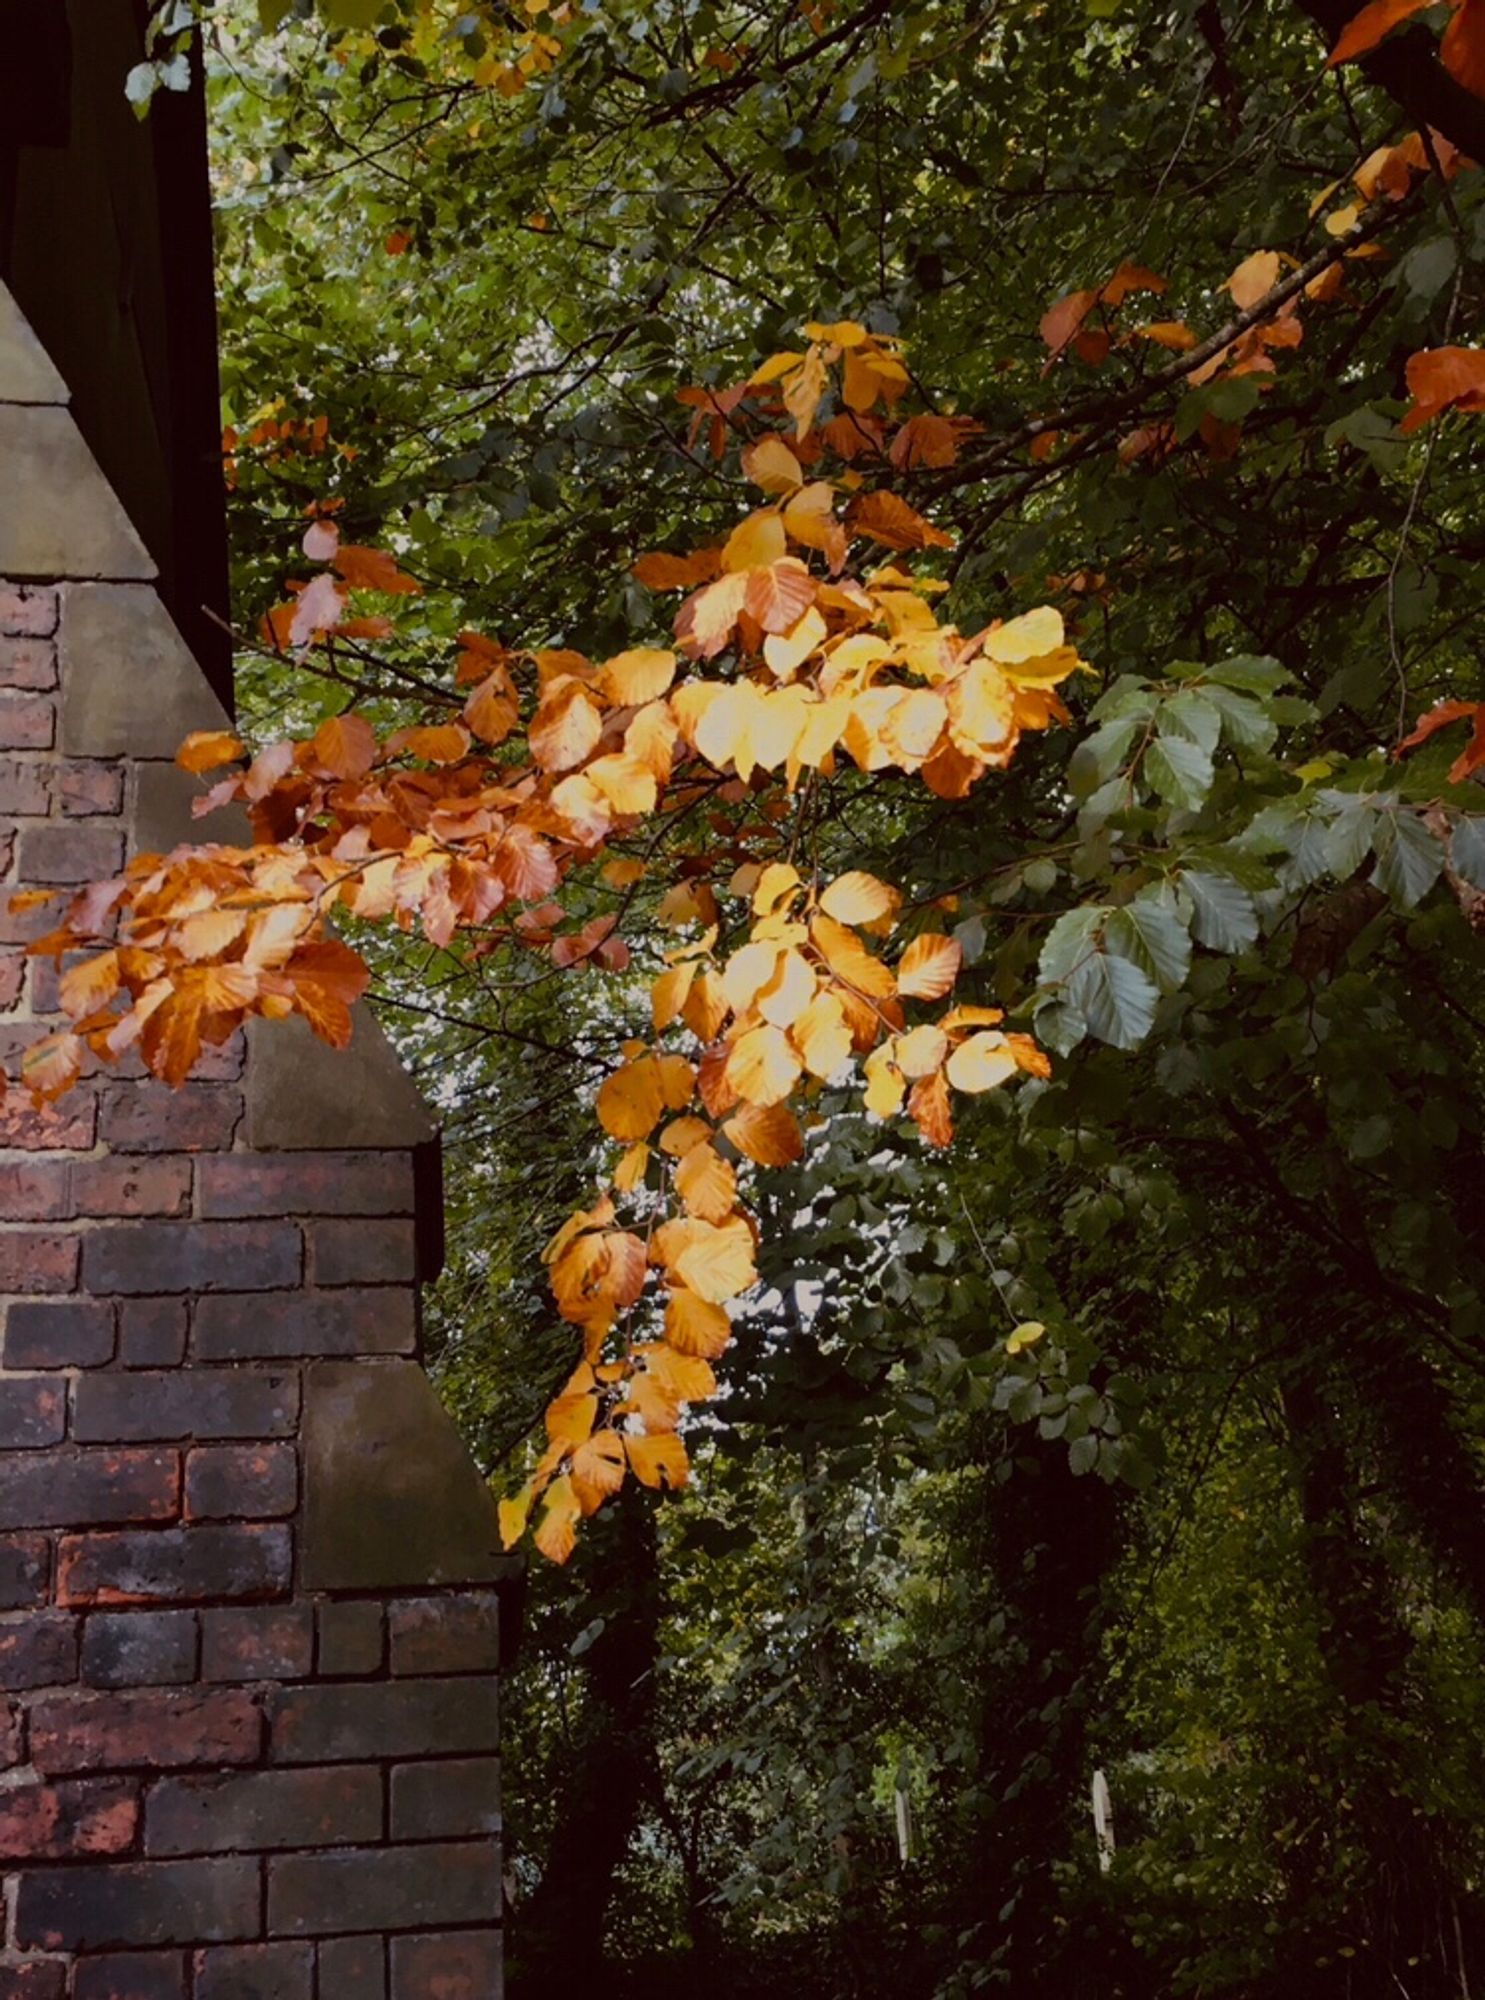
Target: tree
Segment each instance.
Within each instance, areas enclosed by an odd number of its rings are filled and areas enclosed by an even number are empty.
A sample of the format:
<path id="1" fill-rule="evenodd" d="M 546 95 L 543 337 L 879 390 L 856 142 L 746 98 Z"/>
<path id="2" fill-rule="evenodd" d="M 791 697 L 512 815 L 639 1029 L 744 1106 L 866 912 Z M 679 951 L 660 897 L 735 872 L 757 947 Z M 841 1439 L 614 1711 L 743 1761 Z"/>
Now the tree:
<path id="1" fill-rule="evenodd" d="M 270 603 L 291 522 L 313 570 L 246 683 L 246 706 L 305 747 L 259 757 L 239 788 L 273 841 L 306 824 L 289 875 L 337 886 L 354 919 L 403 907 L 426 942 L 363 940 L 378 984 L 481 1158 L 457 1196 L 450 1392 L 503 1472 L 554 1389 L 544 1543 L 553 1553 L 624 1463 L 680 1478 L 677 1409 L 725 1371 L 730 1391 L 686 1436 L 704 1493 L 660 1514 L 657 1579 L 597 1535 L 581 1598 L 538 1584 L 548 1641 L 525 1730 L 539 1785 L 585 1775 L 612 1616 L 653 1660 L 655 1705 L 632 1722 L 655 1778 L 615 1801 L 586 1906 L 614 1909 L 659 1872 L 634 1855 L 663 1850 L 675 1900 L 646 1903 L 652 1963 L 687 1939 L 736 1963 L 751 1911 L 754 1991 L 820 1948 L 847 1992 L 1044 1980 L 1056 1991 L 1456 1992 L 1478 1961 L 1478 1797 L 1462 1663 L 1479 1636 L 1479 926 L 1472 414 L 1482 391 L 1474 0 L 1325 72 L 1324 45 L 1294 7 L 537 16 L 513 62 L 507 28 L 477 9 L 393 8 L 365 26 L 305 8 L 250 49 L 230 9 L 219 40 L 232 471 L 244 602 Z M 249 1007 L 337 1008 L 365 980 L 348 953 L 300 924 L 250 996 L 219 907 L 228 877 L 141 869 L 126 893 L 216 892 L 192 959 L 116 967 L 147 1056 L 166 1072 Z M 752 1113 L 702 1095 L 708 1135 L 686 1124 L 618 1190 L 659 1241 L 659 1177 L 681 1181 L 671 1341 L 597 1345 L 648 1267 L 637 1231 L 595 1208 L 575 1089 L 618 1147 L 692 1117 L 679 1068 L 718 1032 Z M 824 991 L 864 1056 L 881 963 L 907 967 L 909 1018 L 876 1014 L 868 1108 L 795 1029 Z M 857 647 L 834 772 L 801 737 L 790 691 Z M 676 810 L 651 817 L 627 710 L 664 702 L 678 716 Z M 535 1813 L 540 1903 L 556 1901 L 582 1788 Z M 964 755 L 1004 763 L 1008 702 L 1029 734 L 1014 761 L 936 792 L 887 773 Z M 1106 1882 L 1093 1863 L 1084 1797 L 1093 1762 L 1111 1771 L 1121 1851 Z M 999 1083 L 959 1103 L 944 1155 L 897 1119 L 900 1081 L 944 1137 L 937 1077 Z M 916 1800 L 923 1852 L 904 1865 L 882 1838 L 881 1786 Z M 532 1255 L 577 1212 L 553 1262 L 580 1375 Z M 548 1119 L 544 1157 L 499 1148 L 491 1121 Z M 498 782 L 513 845 L 473 826 L 472 794 Z M 481 908 L 490 874 L 524 905 L 511 931 Z M 945 1007 L 1010 1010 L 1016 1026 L 966 1016 L 932 1039 Z M 845 536 L 870 615 L 832 573 Z M 558 1682 L 579 1711 L 559 1728 L 537 1717 Z"/>

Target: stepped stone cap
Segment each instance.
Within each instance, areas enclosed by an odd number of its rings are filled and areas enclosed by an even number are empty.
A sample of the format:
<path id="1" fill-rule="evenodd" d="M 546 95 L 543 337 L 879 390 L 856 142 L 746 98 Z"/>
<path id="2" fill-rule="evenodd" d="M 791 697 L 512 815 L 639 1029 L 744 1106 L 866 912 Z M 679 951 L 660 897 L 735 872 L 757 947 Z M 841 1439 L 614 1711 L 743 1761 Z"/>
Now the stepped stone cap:
<path id="1" fill-rule="evenodd" d="M 5 286 L 0 282 L 0 401 L 24 404 L 65 404 L 69 399 L 67 387 Z"/>
<path id="2" fill-rule="evenodd" d="M 59 635 L 63 687 L 59 734 L 61 749 L 70 756 L 173 759 L 182 739 L 193 730 L 229 729 L 230 721 L 152 586 L 113 582 L 76 584 L 64 591 Z"/>
<path id="3" fill-rule="evenodd" d="M 353 1009 L 354 1031 L 350 1046 L 338 1052 L 319 1039 L 302 1019 L 248 1023 L 247 1138 L 250 1147 L 263 1150 L 319 1149 L 328 1145 L 350 1149 L 414 1148 L 432 1142 L 436 1132 L 424 1101 L 369 1009 L 363 1004 Z"/>
<path id="4" fill-rule="evenodd" d="M 140 539 L 65 406 L 0 402 L 0 462 L 7 474 L 0 495 L 0 573 L 15 581 L 85 578 L 152 579 L 158 572 Z"/>

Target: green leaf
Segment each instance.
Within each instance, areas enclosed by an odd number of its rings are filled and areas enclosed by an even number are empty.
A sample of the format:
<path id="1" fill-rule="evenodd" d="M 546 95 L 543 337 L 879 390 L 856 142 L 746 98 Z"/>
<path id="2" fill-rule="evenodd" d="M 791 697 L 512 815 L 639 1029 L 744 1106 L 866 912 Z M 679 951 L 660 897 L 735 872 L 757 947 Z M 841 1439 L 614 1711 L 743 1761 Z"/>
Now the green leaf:
<path id="1" fill-rule="evenodd" d="M 1239 953 L 1251 947 L 1258 937 L 1259 927 L 1256 907 L 1249 891 L 1228 876 L 1204 871 L 1185 871 L 1180 882 L 1190 898 L 1193 912 L 1192 929 L 1198 941 L 1207 948 L 1229 954 Z"/>
<path id="2" fill-rule="evenodd" d="M 1189 920 L 1173 890 L 1163 883 L 1113 913 L 1106 924 L 1104 934 L 1106 948 L 1138 965 L 1164 991 L 1174 991 L 1183 984 L 1191 963 L 1191 941 L 1188 928 Z"/>
<path id="3" fill-rule="evenodd" d="M 1444 856 L 1442 846 L 1421 820 L 1411 813 L 1395 812 L 1380 816 L 1372 843 L 1378 861 L 1370 879 L 1404 909 L 1412 907 L 1431 889 L 1443 868 Z"/>
<path id="4" fill-rule="evenodd" d="M 1195 690 L 1183 690 L 1161 703 L 1159 728 L 1162 735 L 1173 734 L 1196 744 L 1210 756 L 1217 749 L 1222 729 L 1222 713 L 1214 702 L 1202 693 Z"/>
<path id="5" fill-rule="evenodd" d="M 321 10 L 332 27 L 361 28 L 372 26 L 382 13 L 385 0 L 320 0 Z"/>
<path id="6" fill-rule="evenodd" d="M 1450 849 L 1451 864 L 1455 872 L 1472 887 L 1485 891 L 1485 815 L 1479 816 L 1461 816 L 1453 822 Z"/>
<path id="7" fill-rule="evenodd" d="M 1208 697 L 1220 713 L 1223 734 L 1231 745 L 1264 753 L 1271 749 L 1278 735 L 1278 725 L 1260 701 L 1223 687 L 1213 687 L 1208 690 Z"/>
<path id="8" fill-rule="evenodd" d="M 1068 780 L 1075 797 L 1086 798 L 1119 770 L 1141 729 L 1139 718 L 1124 718 L 1105 724 L 1077 745 L 1069 762 Z"/>
<path id="9" fill-rule="evenodd" d="M 293 0 L 257 0 L 260 23 L 263 32 L 272 33 L 280 26 L 292 10 Z"/>
<path id="10" fill-rule="evenodd" d="M 1241 655 L 1224 660 L 1206 670 L 1206 678 L 1221 685 L 1244 692 L 1261 694 L 1272 693 L 1293 678 L 1273 657 Z"/>
<path id="11" fill-rule="evenodd" d="M 1096 1435 L 1086 1435 L 1077 1439 L 1069 1446 L 1068 1455 L 1069 1468 L 1075 1476 L 1082 1476 L 1092 1471 L 1098 1460 L 1100 1441 Z"/>
<path id="12" fill-rule="evenodd" d="M 1101 723 L 1132 718 L 1143 721 L 1153 715 L 1158 704 L 1158 698 L 1145 680 L 1134 676 L 1121 676 L 1090 710 L 1092 718 Z"/>
<path id="13" fill-rule="evenodd" d="M 1039 984 L 1052 984 L 1065 980 L 1094 949 L 1097 934 L 1108 912 L 1106 906 L 1084 906 L 1065 913 L 1053 926 L 1044 943 L 1038 969 Z"/>
<path id="14" fill-rule="evenodd" d="M 1173 805 L 1193 811 L 1200 808 L 1210 789 L 1214 774 L 1211 757 L 1198 745 L 1179 737 L 1162 736 L 1149 746 L 1142 766 L 1148 782 L 1159 795 Z"/>
<path id="15" fill-rule="evenodd" d="M 1067 982 L 1067 999 L 1085 1019 L 1089 1030 L 1099 1039 L 1123 1049 L 1135 1048 L 1142 1041 L 1152 1026 L 1158 1000 L 1157 988 L 1141 969 L 1128 959 L 1099 951 L 1084 960 Z"/>
<path id="16" fill-rule="evenodd" d="M 1343 883 L 1352 876 L 1371 850 L 1377 815 L 1374 807 L 1368 800 L 1344 797 L 1325 834 L 1324 848 L 1328 869 Z"/>

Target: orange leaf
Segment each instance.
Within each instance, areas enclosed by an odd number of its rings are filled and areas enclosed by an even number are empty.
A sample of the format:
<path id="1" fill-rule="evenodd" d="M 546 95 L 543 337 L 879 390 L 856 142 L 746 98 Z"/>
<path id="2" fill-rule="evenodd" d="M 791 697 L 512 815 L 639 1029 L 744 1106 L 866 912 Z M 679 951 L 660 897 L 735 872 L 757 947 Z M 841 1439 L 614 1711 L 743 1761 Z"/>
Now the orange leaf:
<path id="1" fill-rule="evenodd" d="M 596 1511 L 604 1499 L 620 1489 L 625 1475 L 625 1454 L 623 1440 L 612 1429 L 602 1429 L 582 1442 L 573 1453 L 570 1476 L 582 1513 L 586 1516 Z"/>
<path id="2" fill-rule="evenodd" d="M 795 1116 L 782 1104 L 765 1106 L 749 1103 L 741 1106 L 723 1125 L 723 1133 L 739 1152 L 758 1165 L 776 1167 L 789 1165 L 801 1158 L 804 1151 L 803 1136 Z"/>
<path id="3" fill-rule="evenodd" d="M 1485 350 L 1450 346 L 1414 353 L 1406 364 L 1406 380 L 1415 402 L 1399 423 L 1399 430 L 1407 434 L 1452 407 L 1468 413 L 1485 410 Z"/>
<path id="4" fill-rule="evenodd" d="M 1424 10 L 1433 0 L 1371 0 L 1353 17 L 1342 32 L 1328 58 L 1328 67 L 1334 67 L 1369 53 L 1402 21 Z"/>
<path id="5" fill-rule="evenodd" d="M 723 1306 L 705 1301 L 683 1287 L 673 1292 L 667 1303 L 664 1326 L 666 1340 L 679 1353 L 715 1359 L 724 1351 L 731 1338 L 731 1323 Z"/>
<path id="6" fill-rule="evenodd" d="M 756 1280 L 753 1236 L 745 1221 L 739 1218 L 717 1227 L 698 1219 L 688 1225 L 692 1235 L 674 1260 L 674 1275 L 706 1303 L 720 1304 L 748 1290 Z"/>
<path id="7" fill-rule="evenodd" d="M 600 711 L 582 684 L 572 679 L 558 684 L 542 701 L 527 733 L 533 759 L 547 772 L 569 771 L 583 762 L 597 746 L 603 726 Z"/>
<path id="8" fill-rule="evenodd" d="M 1238 309 L 1245 311 L 1257 304 L 1276 285 L 1281 267 L 1279 255 L 1271 250 L 1261 250 L 1253 253 L 1238 266 L 1226 281 L 1226 286 Z"/>
<path id="9" fill-rule="evenodd" d="M 940 934 L 928 933 L 915 938 L 909 945 L 898 967 L 897 988 L 900 997 L 921 1000 L 936 1000 L 945 996 L 954 986 L 962 961 L 962 949 L 956 941 Z"/>
<path id="10" fill-rule="evenodd" d="M 689 1476 L 689 1462 L 684 1444 L 676 1435 L 644 1436 L 625 1433 L 624 1444 L 632 1472 L 644 1484 L 653 1488 L 678 1489 L 686 1484 Z"/>
<path id="11" fill-rule="evenodd" d="M 944 1073 L 938 1072 L 918 1081 L 909 1094 L 907 1108 L 910 1116 L 915 1120 L 925 1141 L 931 1145 L 942 1148 L 951 1144 L 954 1134 L 950 1095 Z"/>
<path id="12" fill-rule="evenodd" d="M 534 1535 L 536 1546 L 551 1561 L 561 1565 L 568 1560 L 575 1546 L 575 1525 L 581 1510 L 571 1479 L 565 1475 L 555 1479 L 547 1490 L 544 1512 Z"/>
<path id="13" fill-rule="evenodd" d="M 370 589 L 384 594 L 401 595 L 421 594 L 422 585 L 398 569 L 396 558 L 384 551 L 353 545 L 342 545 L 333 556 L 333 567 L 352 589 Z"/>
<path id="14" fill-rule="evenodd" d="M 765 1023 L 742 1034 L 729 1050 L 725 1072 L 727 1081 L 746 1102 L 766 1107 L 782 1101 L 794 1087 L 803 1069 L 802 1059 L 783 1030 Z"/>
<path id="15" fill-rule="evenodd" d="M 397 731 L 388 741 L 388 750 L 408 754 L 429 763 L 446 764 L 457 762 L 467 754 L 471 743 L 468 733 L 461 724 L 451 723 L 442 725 L 415 727 Z"/>
<path id="16" fill-rule="evenodd" d="M 1038 327 L 1041 337 L 1055 358 L 1068 346 L 1097 302 L 1097 291 L 1081 290 L 1069 294 L 1058 300 L 1042 317 Z"/>
<path id="17" fill-rule="evenodd" d="M 820 897 L 820 908 L 838 923 L 856 925 L 869 923 L 891 914 L 901 899 L 898 892 L 889 885 L 862 871 L 850 871 L 831 882 Z"/>
<path id="18" fill-rule="evenodd" d="M 674 1185 L 688 1213 L 714 1224 L 720 1224 L 732 1213 L 736 1198 L 736 1178 L 732 1167 L 718 1155 L 710 1145 L 702 1144 L 690 1148 L 679 1161 L 674 1174 Z"/>
<path id="19" fill-rule="evenodd" d="M 659 591 L 691 588 L 710 581 L 717 575 L 719 567 L 719 550 L 707 549 L 685 556 L 656 552 L 641 556 L 632 568 L 632 575 L 647 589 Z"/>
<path id="20" fill-rule="evenodd" d="M 312 749 L 316 762 L 335 776 L 348 781 L 364 777 L 371 769 L 376 757 L 377 743 L 374 731 L 363 718 L 354 714 L 344 714 L 327 719 L 320 727 L 312 740 Z"/>
<path id="21" fill-rule="evenodd" d="M 1446 70 L 1467 90 L 1478 98 L 1485 98 L 1485 0 L 1458 0 L 1456 10 L 1445 29 L 1441 46 L 1441 59 Z"/>
<path id="22" fill-rule="evenodd" d="M 600 1124 L 611 1137 L 628 1142 L 647 1138 L 662 1114 L 665 1104 L 658 1065 L 653 1057 L 643 1057 L 617 1071 L 605 1081 L 598 1093 L 596 1108 Z"/>
<path id="23" fill-rule="evenodd" d="M 175 761 L 184 770 L 198 775 L 235 761 L 245 754 L 245 747 L 239 738 L 229 731 L 197 731 L 188 736 L 177 751 Z"/>
<path id="24" fill-rule="evenodd" d="M 850 532 L 866 536 L 884 546 L 899 551 L 908 551 L 932 546 L 953 547 L 955 537 L 935 527 L 922 515 L 890 491 L 879 489 L 856 497 L 846 511 L 845 522 Z"/>

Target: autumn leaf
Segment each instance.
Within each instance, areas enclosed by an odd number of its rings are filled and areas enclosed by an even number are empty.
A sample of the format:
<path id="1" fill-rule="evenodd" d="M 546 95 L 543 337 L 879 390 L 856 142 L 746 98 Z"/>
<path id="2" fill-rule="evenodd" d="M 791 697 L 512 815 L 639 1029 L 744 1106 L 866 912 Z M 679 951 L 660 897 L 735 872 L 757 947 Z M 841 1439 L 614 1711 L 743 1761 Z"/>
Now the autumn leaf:
<path id="1" fill-rule="evenodd" d="M 932 525 L 927 519 L 893 493 L 879 489 L 856 497 L 846 511 L 845 522 L 849 532 L 865 536 L 891 549 L 905 551 L 929 547 L 953 547 L 954 537 Z"/>
<path id="2" fill-rule="evenodd" d="M 698 1219 L 690 1225 L 693 1233 L 673 1264 L 674 1275 L 704 1302 L 718 1305 L 747 1291 L 756 1280 L 753 1236 L 745 1221 L 737 1219 L 716 1227 Z"/>
<path id="3" fill-rule="evenodd" d="M 1445 347 L 1413 353 L 1406 365 L 1407 386 L 1414 400 L 1397 427 L 1401 433 L 1408 434 L 1447 410 L 1475 413 L 1485 410 L 1485 348 Z"/>
<path id="4" fill-rule="evenodd" d="M 978 1094 L 999 1086 L 1015 1073 L 1017 1065 L 1003 1035 L 992 1030 L 972 1035 L 954 1050 L 947 1063 L 946 1072 L 949 1083 L 966 1094 Z"/>
<path id="5" fill-rule="evenodd" d="M 736 1178 L 732 1167 L 717 1154 L 711 1146 L 702 1144 L 691 1148 L 679 1161 L 674 1174 L 674 1185 L 688 1213 L 719 1225 L 732 1213 L 736 1198 Z"/>
<path id="6" fill-rule="evenodd" d="M 689 1477 L 689 1461 L 682 1439 L 672 1434 L 651 1436 L 625 1433 L 624 1446 L 632 1470 L 641 1483 L 652 1488 L 678 1489 L 686 1484 Z"/>
<path id="7" fill-rule="evenodd" d="M 1226 287 L 1239 310 L 1245 311 L 1253 307 L 1272 290 L 1279 277 L 1281 262 L 1277 252 L 1262 249 L 1249 255 L 1226 280 Z"/>
<path id="8" fill-rule="evenodd" d="M 419 595 L 423 585 L 399 570 L 395 557 L 384 551 L 345 543 L 338 548 L 333 557 L 333 568 L 351 588 L 372 590 L 387 595 Z"/>
<path id="9" fill-rule="evenodd" d="M 363 777 L 372 769 L 377 753 L 376 735 L 365 719 L 352 712 L 327 719 L 316 732 L 311 744 L 315 761 L 333 775 L 344 780 L 354 780 Z"/>
<path id="10" fill-rule="evenodd" d="M 288 644 L 295 648 L 305 648 L 338 625 L 344 608 L 345 594 L 329 573 L 322 573 L 314 578 L 298 595 L 289 618 L 286 636 Z"/>
<path id="11" fill-rule="evenodd" d="M 900 997 L 928 1001 L 940 999 L 953 989 L 962 961 L 962 949 L 958 942 L 941 934 L 925 933 L 912 940 L 898 965 L 897 988 Z"/>
<path id="12" fill-rule="evenodd" d="M 830 917 L 843 924 L 858 925 L 869 923 L 891 914 L 900 900 L 898 894 L 891 886 L 868 874 L 858 871 L 851 871 L 837 878 L 827 886 L 820 899 L 820 908 Z"/>
<path id="13" fill-rule="evenodd" d="M 782 1029 L 768 1023 L 744 1032 L 732 1045 L 726 1062 L 726 1079 L 741 1098 L 752 1104 L 766 1107 L 780 1102 L 790 1094 L 802 1071 L 802 1058 Z"/>
<path id="14" fill-rule="evenodd" d="M 575 1527 L 581 1512 L 581 1506 L 570 1477 L 564 1475 L 553 1480 L 546 1492 L 542 1516 L 535 1531 L 534 1540 L 539 1551 L 554 1563 L 563 1564 L 568 1560 L 576 1544 Z"/>
<path id="15" fill-rule="evenodd" d="M 804 1140 L 796 1118 L 782 1103 L 767 1107 L 749 1103 L 740 1107 L 722 1126 L 724 1134 L 740 1153 L 757 1164 L 770 1167 L 788 1166 L 803 1156 Z"/>
<path id="16" fill-rule="evenodd" d="M 239 738 L 229 731 L 197 731 L 188 736 L 177 751 L 175 761 L 180 768 L 197 775 L 236 761 L 245 754 L 245 747 Z"/>
<path id="17" fill-rule="evenodd" d="M 1427 8 L 1434 0 L 1371 0 L 1350 20 L 1330 52 L 1327 66 L 1332 68 L 1363 56 L 1376 47 L 1395 26 Z"/>
<path id="18" fill-rule="evenodd" d="M 683 1287 L 672 1292 L 667 1302 L 664 1323 L 665 1339 L 678 1352 L 713 1360 L 720 1356 L 730 1342 L 732 1332 L 730 1319 L 722 1306 L 705 1300 Z"/>
<path id="19" fill-rule="evenodd" d="M 601 670 L 600 685 L 608 700 L 619 707 L 642 706 L 665 694 L 674 680 L 677 664 L 676 656 L 672 651 L 652 648 L 638 648 L 620 654 L 609 660 Z"/>
<path id="20" fill-rule="evenodd" d="M 631 1141 L 647 1138 L 665 1109 L 658 1066 L 653 1057 L 645 1057 L 623 1067 L 607 1079 L 599 1090 L 596 1106 L 599 1121 L 612 1138 Z"/>

